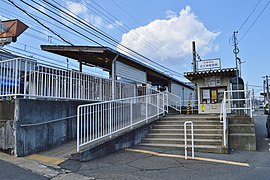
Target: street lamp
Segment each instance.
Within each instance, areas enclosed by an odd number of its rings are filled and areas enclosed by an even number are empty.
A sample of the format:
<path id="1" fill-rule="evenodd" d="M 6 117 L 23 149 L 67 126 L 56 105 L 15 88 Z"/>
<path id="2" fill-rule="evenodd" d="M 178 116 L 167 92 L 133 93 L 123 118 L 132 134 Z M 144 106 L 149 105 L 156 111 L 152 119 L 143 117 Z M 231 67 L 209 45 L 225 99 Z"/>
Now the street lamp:
<path id="1" fill-rule="evenodd" d="M 239 77 L 241 77 L 241 64 L 245 63 L 247 61 L 241 61 L 241 60 L 238 56 L 237 58 L 239 65 Z"/>

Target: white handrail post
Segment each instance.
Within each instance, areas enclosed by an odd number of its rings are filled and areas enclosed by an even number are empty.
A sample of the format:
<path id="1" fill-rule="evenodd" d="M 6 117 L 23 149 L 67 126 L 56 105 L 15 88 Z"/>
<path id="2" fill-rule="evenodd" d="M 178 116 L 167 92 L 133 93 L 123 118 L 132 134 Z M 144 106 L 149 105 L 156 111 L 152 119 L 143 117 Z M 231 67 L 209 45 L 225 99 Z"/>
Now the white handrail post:
<path id="1" fill-rule="evenodd" d="M 110 101 L 109 106 L 109 133 L 110 131 L 109 135 L 110 133 L 110 139 L 112 136 L 112 105 Z"/>
<path id="2" fill-rule="evenodd" d="M 159 95 L 161 94 L 157 93 L 156 95 L 157 99 L 157 108 L 158 118 L 160 113 L 158 112 L 160 112 L 159 107 L 160 109 L 160 102 Z"/>
<path id="3" fill-rule="evenodd" d="M 164 92 L 162 93 L 163 99 L 163 115 L 165 115 L 165 96 Z"/>
<path id="4" fill-rule="evenodd" d="M 224 146 L 227 146 L 226 137 L 227 122 L 227 115 L 226 100 L 226 93 L 224 90 L 224 97 L 223 102 L 224 100 L 223 107 L 223 142 Z"/>
<path id="5" fill-rule="evenodd" d="M 80 125 L 79 127 L 80 115 L 80 108 L 78 105 L 77 112 L 77 152 L 79 152 L 79 141 L 80 137 L 79 139 L 80 130 L 79 132 Z"/>
<path id="6" fill-rule="evenodd" d="M 132 112 L 133 114 L 132 110 L 133 112 L 132 105 L 132 98 L 130 101 L 130 120 L 131 130 L 133 128 L 132 125 L 133 125 L 132 118 L 133 115 Z"/>
<path id="7" fill-rule="evenodd" d="M 167 113 L 169 113 L 169 107 L 168 109 L 169 105 L 169 94 L 167 89 L 166 93 L 167 97 L 166 99 L 167 103 L 166 101 L 167 107 Z"/>
<path id="8" fill-rule="evenodd" d="M 180 96 L 180 104 L 179 102 L 180 108 L 179 107 L 180 111 L 180 115 L 181 114 L 181 110 L 182 106 L 181 108 L 182 100 L 182 98 Z"/>
<path id="9" fill-rule="evenodd" d="M 250 116 L 252 119 L 253 115 L 252 108 L 253 104 L 252 106 L 252 100 L 250 95 Z"/>
<path id="10" fill-rule="evenodd" d="M 18 79 L 17 75 L 18 77 L 18 59 L 15 59 L 15 79 L 14 77 L 15 83 L 15 93 L 16 95 L 19 94 L 18 91 L 18 81 L 20 81 L 20 79 Z"/>
<path id="11" fill-rule="evenodd" d="M 194 139 L 193 126 L 193 122 L 191 121 L 186 121 L 184 124 L 184 132 L 185 146 L 185 159 L 187 159 L 187 132 L 186 128 L 187 124 L 190 124 L 191 126 L 191 136 L 192 146 L 191 144 L 192 150 L 192 159 L 194 159 Z"/>
<path id="12" fill-rule="evenodd" d="M 147 105 L 148 101 L 147 103 L 148 97 L 148 95 L 146 95 L 145 97 L 145 101 L 146 109 L 145 107 L 146 111 L 146 120 L 148 117 L 148 103 Z"/>

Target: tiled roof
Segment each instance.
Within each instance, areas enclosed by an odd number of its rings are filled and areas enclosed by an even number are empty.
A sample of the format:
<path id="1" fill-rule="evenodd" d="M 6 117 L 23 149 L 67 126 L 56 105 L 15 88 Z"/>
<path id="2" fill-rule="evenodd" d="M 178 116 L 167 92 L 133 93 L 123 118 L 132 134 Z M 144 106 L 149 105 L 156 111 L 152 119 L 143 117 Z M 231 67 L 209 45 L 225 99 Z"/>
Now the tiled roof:
<path id="1" fill-rule="evenodd" d="M 227 77 L 235 77 L 236 75 L 237 69 L 233 68 L 228 68 L 224 69 L 221 69 L 209 70 L 193 72 L 188 72 L 184 73 L 184 76 L 191 81 L 199 79 L 206 77 L 218 76 Z"/>

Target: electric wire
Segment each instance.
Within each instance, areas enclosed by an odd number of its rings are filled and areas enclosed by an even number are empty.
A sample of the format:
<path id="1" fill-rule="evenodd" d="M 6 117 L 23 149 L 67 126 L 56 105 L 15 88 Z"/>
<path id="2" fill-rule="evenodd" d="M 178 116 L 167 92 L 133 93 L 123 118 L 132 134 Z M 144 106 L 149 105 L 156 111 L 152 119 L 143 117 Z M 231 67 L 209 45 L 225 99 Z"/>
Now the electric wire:
<path id="1" fill-rule="evenodd" d="M 270 3 L 270 0 L 268 2 L 264 7 L 257 17 L 250 26 L 244 34 L 240 39 L 238 43 L 240 43 L 247 34 L 251 29 L 260 17 L 263 13 Z"/>
<path id="2" fill-rule="evenodd" d="M 33 16 L 28 12 L 22 8 L 20 7 L 11 0 L 7 0 L 17 8 L 23 12 L 38 23 L 39 24 L 44 27 L 51 32 L 61 39 L 68 44 L 73 45 L 73 44 L 66 40 L 62 37 L 47 26 L 46 26 L 42 23 L 39 21 Z"/>
<path id="3" fill-rule="evenodd" d="M 261 0 L 259 0 L 256 5 L 248 16 L 242 24 L 238 30 L 239 31 L 242 29 L 245 24 L 249 19 L 254 12 L 258 6 L 260 4 Z"/>

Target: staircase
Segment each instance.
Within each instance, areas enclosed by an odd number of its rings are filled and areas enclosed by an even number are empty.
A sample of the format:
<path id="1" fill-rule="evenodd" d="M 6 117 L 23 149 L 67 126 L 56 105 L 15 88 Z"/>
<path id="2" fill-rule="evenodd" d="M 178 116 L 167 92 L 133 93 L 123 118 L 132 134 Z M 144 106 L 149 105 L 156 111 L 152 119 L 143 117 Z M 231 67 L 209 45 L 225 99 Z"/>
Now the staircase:
<path id="1" fill-rule="evenodd" d="M 218 116 L 210 115 L 187 115 L 180 114 L 176 115 L 169 115 L 157 121 L 157 122 L 146 136 L 139 145 L 142 146 L 163 147 L 174 148 L 179 148 L 184 150 L 184 121 L 192 121 L 194 126 L 194 145 L 195 151 L 199 152 L 216 153 L 228 153 L 228 148 L 222 146 L 223 130 L 223 124 L 221 124 Z M 190 126 L 187 126 L 187 133 L 188 145 L 191 145 L 191 135 Z"/>

